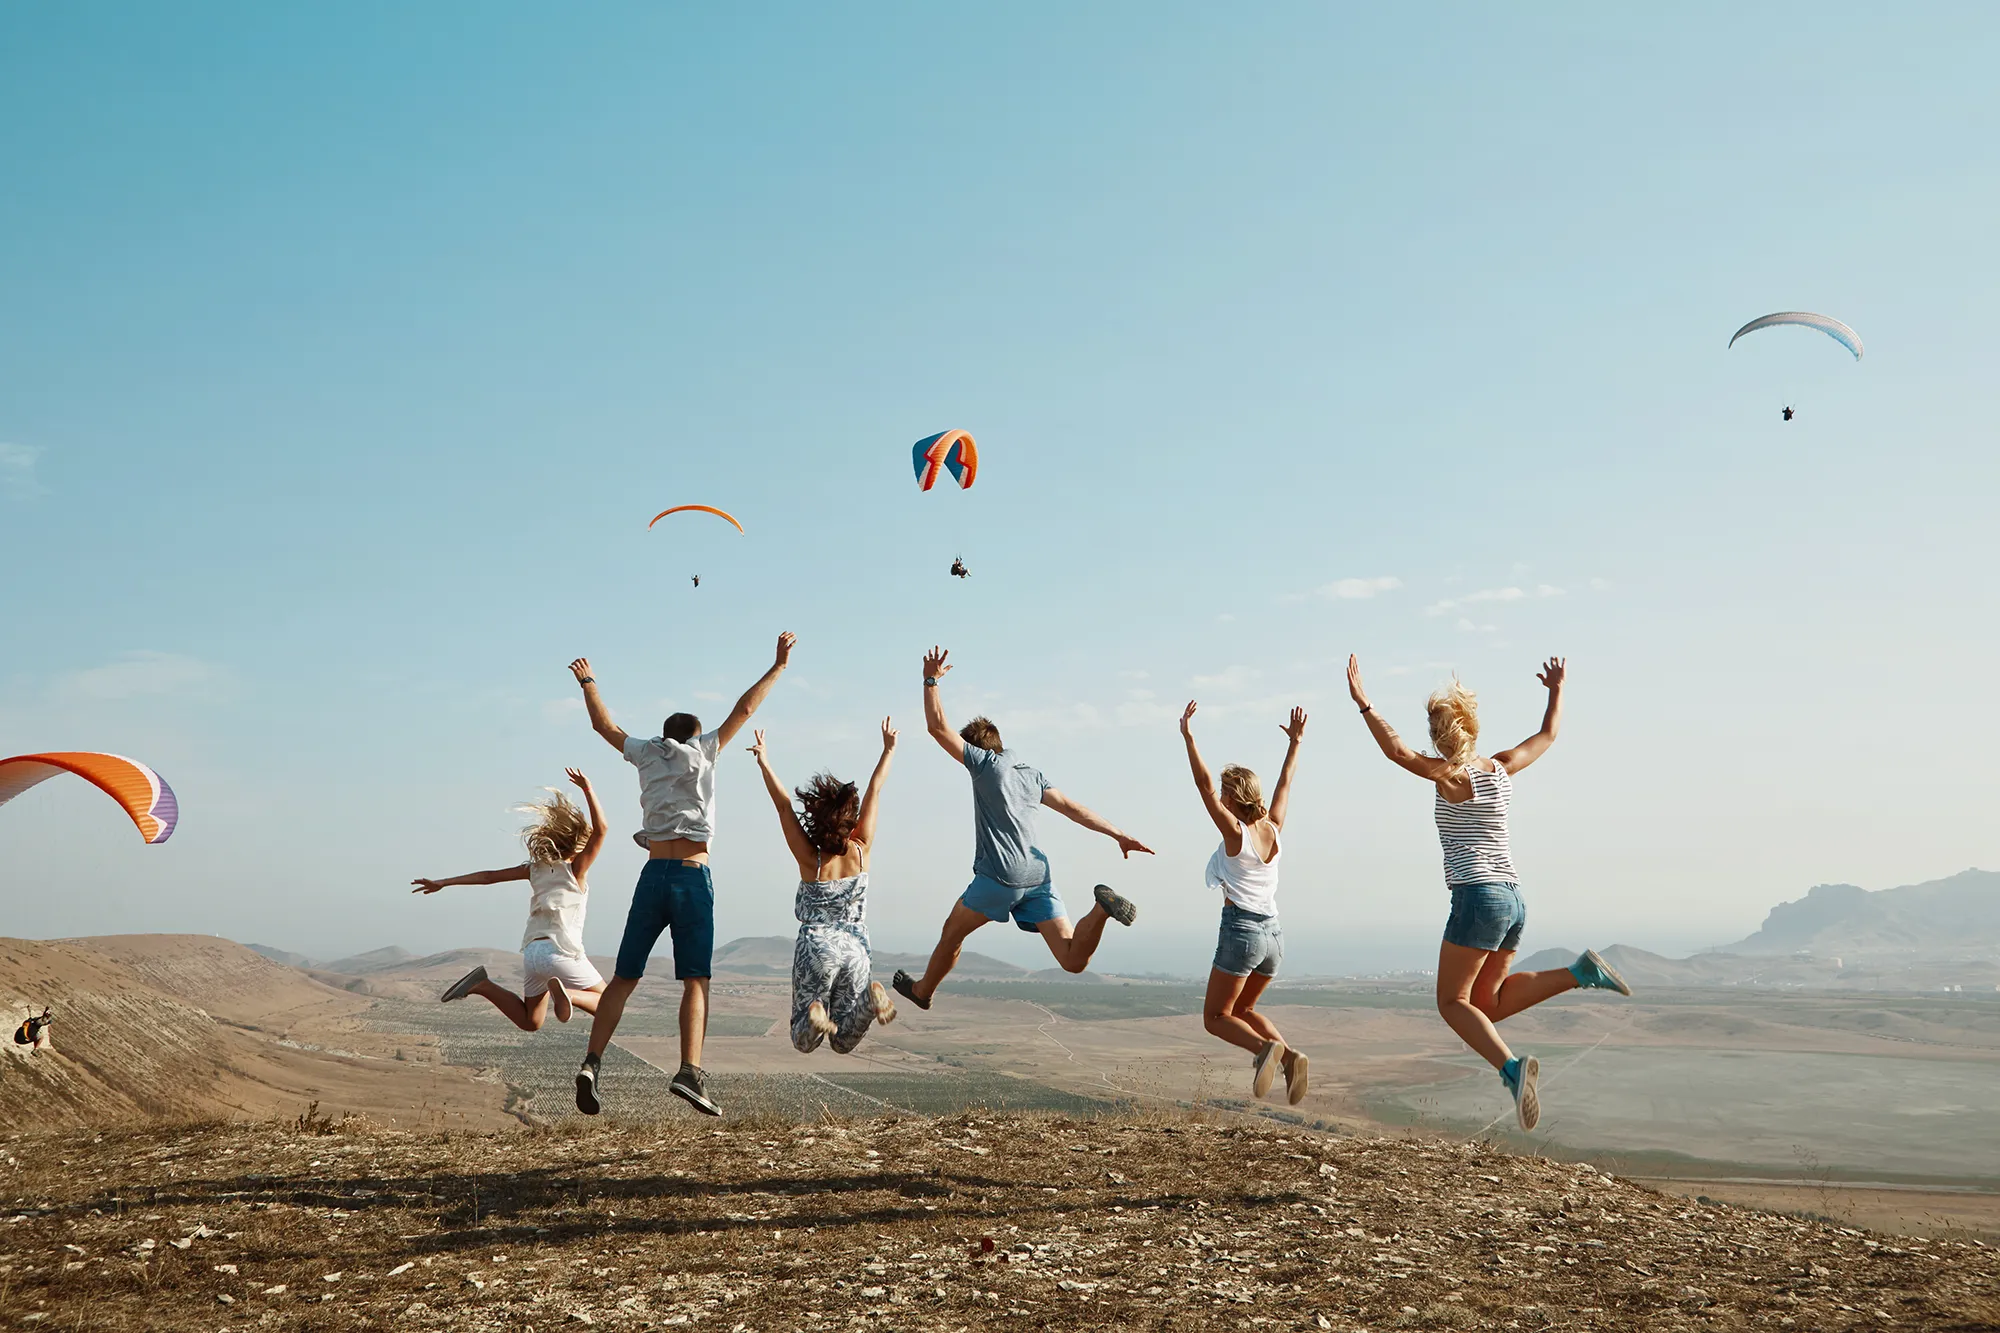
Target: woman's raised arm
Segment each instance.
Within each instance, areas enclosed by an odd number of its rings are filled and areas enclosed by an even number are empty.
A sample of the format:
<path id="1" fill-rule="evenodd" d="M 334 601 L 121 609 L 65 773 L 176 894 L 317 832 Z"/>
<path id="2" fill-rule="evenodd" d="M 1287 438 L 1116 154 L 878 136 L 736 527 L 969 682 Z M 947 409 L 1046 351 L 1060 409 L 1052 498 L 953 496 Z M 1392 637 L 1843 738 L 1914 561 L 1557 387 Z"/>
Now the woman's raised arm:
<path id="1" fill-rule="evenodd" d="M 1350 655 L 1348 678 L 1350 696 L 1359 709 L 1372 736 L 1385 756 L 1400 767 L 1418 776 L 1434 782 L 1449 770 L 1449 765 L 1440 758 L 1423 755 L 1411 749 L 1369 703 L 1362 683 L 1357 656 Z"/>
<path id="2" fill-rule="evenodd" d="M 853 840 L 862 844 L 864 857 L 874 841 L 880 793 L 889 771 L 898 736 L 890 718 L 885 717 L 881 723 L 882 751 L 863 794 L 856 825 L 852 834 Z"/>
<path id="3" fill-rule="evenodd" d="M 1301 708 L 1293 707 L 1287 724 L 1281 724 L 1281 729 L 1289 738 L 1288 748 L 1275 787 L 1269 809 L 1269 816 L 1275 827 L 1282 830 L 1288 808 L 1290 792 L 1300 747 L 1308 716 Z"/>
<path id="4" fill-rule="evenodd" d="M 802 879 L 809 873 L 804 868 L 809 864 L 817 864 L 817 853 L 806 838 L 792 803 L 791 794 L 770 765 L 765 747 L 764 732 L 760 729 L 753 732 L 754 742 L 748 749 L 756 758 L 767 792 L 776 807 L 785 839 L 800 869 Z"/>
<path id="5" fill-rule="evenodd" d="M 570 863 L 573 874 L 581 883 L 601 851 L 605 841 L 607 831 L 605 818 L 596 794 L 588 778 L 579 770 L 570 767 L 565 774 L 583 792 L 591 827 L 584 845 Z"/>
<path id="6" fill-rule="evenodd" d="M 1237 851 L 1228 854 L 1240 854 L 1243 829 L 1241 821 L 1220 802 L 1214 779 L 1200 753 L 1191 729 L 1191 720 L 1197 710 L 1197 703 L 1191 700 L 1185 708 L 1180 724 L 1193 779 L 1209 816 L 1225 840 L 1225 850 L 1232 839 L 1237 843 Z"/>
<path id="7" fill-rule="evenodd" d="M 1517 774 L 1535 761 L 1554 743 L 1560 728 L 1562 692 L 1566 674 L 1566 659 L 1551 657 L 1537 674 L 1537 679 L 1549 692 L 1541 729 L 1516 746 L 1495 755 L 1494 759 L 1511 774 Z"/>

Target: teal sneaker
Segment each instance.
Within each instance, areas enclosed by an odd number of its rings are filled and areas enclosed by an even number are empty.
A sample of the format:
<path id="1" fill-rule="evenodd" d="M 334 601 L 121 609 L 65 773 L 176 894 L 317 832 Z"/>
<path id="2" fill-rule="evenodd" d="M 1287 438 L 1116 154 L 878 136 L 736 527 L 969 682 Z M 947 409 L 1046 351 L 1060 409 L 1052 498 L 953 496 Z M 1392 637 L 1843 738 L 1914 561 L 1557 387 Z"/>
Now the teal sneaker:
<path id="1" fill-rule="evenodd" d="M 1520 1126 L 1524 1132 L 1535 1130 L 1539 1120 L 1539 1102 L 1538 1091 L 1539 1063 L 1535 1056 L 1511 1058 L 1500 1071 L 1500 1078 L 1514 1099 Z"/>
<path id="2" fill-rule="evenodd" d="M 1625 996 L 1633 994 L 1631 988 L 1618 972 L 1607 963 L 1595 950 L 1586 950 L 1568 969 L 1581 988 L 1608 989 Z"/>

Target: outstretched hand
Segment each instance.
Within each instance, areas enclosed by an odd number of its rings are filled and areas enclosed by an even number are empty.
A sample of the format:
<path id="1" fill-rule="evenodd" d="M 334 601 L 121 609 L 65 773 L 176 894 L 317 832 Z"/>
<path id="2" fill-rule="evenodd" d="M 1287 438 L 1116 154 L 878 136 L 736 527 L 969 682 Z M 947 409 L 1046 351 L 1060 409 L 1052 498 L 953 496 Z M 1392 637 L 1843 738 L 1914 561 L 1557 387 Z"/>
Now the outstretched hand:
<path id="1" fill-rule="evenodd" d="M 429 894 L 438 892 L 445 886 L 434 880 L 418 878 L 410 882 L 419 887 L 413 888 L 413 893 L 422 894 Z"/>
<path id="2" fill-rule="evenodd" d="M 1302 708 L 1295 707 L 1291 710 L 1289 723 L 1281 725 L 1281 729 L 1289 738 L 1293 744 L 1299 743 L 1302 739 L 1307 724 L 1307 715 Z"/>
<path id="3" fill-rule="evenodd" d="M 593 674 L 589 660 L 585 657 L 580 657 L 570 662 L 569 667 L 579 684 L 585 683 L 592 678 Z"/>
<path id="4" fill-rule="evenodd" d="M 784 667 L 788 664 L 790 654 L 797 641 L 797 637 L 793 632 L 787 631 L 781 633 L 778 637 L 775 654 L 775 666 Z"/>
<path id="5" fill-rule="evenodd" d="M 1120 833 L 1114 837 L 1124 859 L 1128 859 L 1132 853 L 1137 852 L 1150 855 L 1154 854 L 1151 848 L 1126 834 Z"/>
<path id="6" fill-rule="evenodd" d="M 565 773 L 569 780 L 587 795 L 591 792 L 591 785 L 588 777 L 579 770 L 573 767 L 565 769 Z"/>
<path id="7" fill-rule="evenodd" d="M 928 678 L 942 678 L 952 668 L 947 664 L 948 651 L 935 646 L 924 657 L 924 675 Z"/>
<path id="8" fill-rule="evenodd" d="M 1180 719 L 1180 731 L 1183 736 L 1191 739 L 1191 721 L 1197 710 L 1197 701 L 1189 700 Z"/>
<path id="9" fill-rule="evenodd" d="M 882 747 L 885 753 L 891 751 L 895 748 L 898 737 L 898 730 L 893 726 L 891 718 L 886 717 L 882 720 L 881 727 Z"/>
<path id="10" fill-rule="evenodd" d="M 1546 662 L 1543 667 L 1537 674 L 1537 680 L 1551 691 L 1557 690 L 1564 684 L 1566 673 L 1566 659 L 1552 656 Z"/>
<path id="11" fill-rule="evenodd" d="M 1351 653 L 1347 670 L 1347 681 L 1351 699 L 1357 706 L 1365 711 L 1370 707 L 1362 680 L 1357 656 Z"/>
<path id="12" fill-rule="evenodd" d="M 753 730 L 753 744 L 745 749 L 755 757 L 761 765 L 766 761 L 765 735 L 762 729 Z"/>

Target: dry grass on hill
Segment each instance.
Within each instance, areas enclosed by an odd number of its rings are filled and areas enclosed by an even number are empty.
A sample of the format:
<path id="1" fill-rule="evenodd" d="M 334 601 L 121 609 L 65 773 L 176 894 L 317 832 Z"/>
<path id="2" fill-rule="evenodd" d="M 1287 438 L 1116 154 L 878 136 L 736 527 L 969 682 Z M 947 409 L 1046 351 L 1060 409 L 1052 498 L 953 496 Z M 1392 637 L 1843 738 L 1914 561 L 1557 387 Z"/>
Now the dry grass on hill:
<path id="1" fill-rule="evenodd" d="M 64 1329 L 548 1329 L 695 1326 L 717 1330 L 1146 1328 L 1477 1329 L 1991 1328 L 2000 1316 L 2000 1255 L 1970 1240 L 1897 1238 L 1663 1196 L 1585 1168 L 1463 1143 L 1337 1137 L 1173 1119 L 973 1115 L 804 1124 L 683 1119 L 480 1135 L 393 1131 L 321 1121 L 8 1137 L 0 1154 L 0 1327 Z"/>

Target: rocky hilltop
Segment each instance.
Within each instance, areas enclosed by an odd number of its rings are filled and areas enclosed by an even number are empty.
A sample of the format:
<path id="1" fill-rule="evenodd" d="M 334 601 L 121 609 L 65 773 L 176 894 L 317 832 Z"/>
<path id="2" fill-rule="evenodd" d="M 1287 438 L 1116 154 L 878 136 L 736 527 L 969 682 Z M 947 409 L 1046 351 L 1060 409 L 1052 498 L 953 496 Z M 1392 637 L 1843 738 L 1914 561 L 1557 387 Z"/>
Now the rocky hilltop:
<path id="1" fill-rule="evenodd" d="M 1264 1326 L 1291 1329 L 1977 1329 L 2000 1321 L 2000 1254 L 1968 1239 L 1908 1239 L 1661 1195 L 1582 1165 L 1506 1154 L 1480 1143 L 1327 1136 L 1171 1118 L 1077 1120 L 973 1115 L 791 1125 L 691 1120 L 496 1135 L 420 1133 L 322 1121 L 40 1136 L 0 1140 L 12 1203 L 0 1235 L 0 1286 L 10 1324 L 95 1330 L 646 1328 L 1134 1329 Z"/>
<path id="2" fill-rule="evenodd" d="M 2000 872 L 1970 869 L 1944 879 L 1872 892 L 1850 884 L 1815 885 L 1804 898 L 1774 906 L 1757 932 L 1721 951 L 1742 954 L 1790 953 L 1805 950 L 1820 954 L 1864 956 L 1883 953 L 1921 953 L 1947 957 L 2000 958 Z"/>

